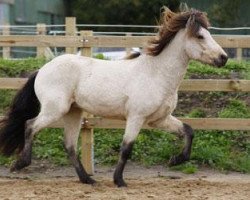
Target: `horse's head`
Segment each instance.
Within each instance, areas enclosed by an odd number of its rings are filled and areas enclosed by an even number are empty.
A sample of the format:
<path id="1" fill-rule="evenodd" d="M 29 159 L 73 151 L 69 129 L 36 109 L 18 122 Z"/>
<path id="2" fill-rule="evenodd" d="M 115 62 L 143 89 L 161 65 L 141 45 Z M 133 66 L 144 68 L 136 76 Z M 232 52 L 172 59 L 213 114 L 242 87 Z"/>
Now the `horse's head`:
<path id="1" fill-rule="evenodd" d="M 205 63 L 219 67 L 224 66 L 226 63 L 228 58 L 226 53 L 225 52 L 221 47 L 213 38 L 207 29 L 208 25 L 208 22 L 205 14 L 201 12 L 197 11 L 191 11 L 190 16 L 187 22 L 186 27 L 187 38 L 185 41 L 185 49 L 188 56 L 191 59 L 197 60 L 202 62 Z"/>
<path id="2" fill-rule="evenodd" d="M 209 22 L 205 13 L 195 10 L 191 10 L 179 13 L 175 13 L 168 9 L 169 8 L 164 7 L 164 11 L 160 20 L 159 32 L 157 37 L 149 41 L 150 46 L 147 48 L 147 52 L 149 55 L 156 56 L 160 54 L 166 46 L 168 46 L 178 33 L 181 32 L 181 38 L 179 38 L 179 43 L 184 49 L 188 58 L 196 60 L 219 67 L 224 66 L 227 61 L 227 55 L 225 52 L 211 36 L 208 30 Z"/>

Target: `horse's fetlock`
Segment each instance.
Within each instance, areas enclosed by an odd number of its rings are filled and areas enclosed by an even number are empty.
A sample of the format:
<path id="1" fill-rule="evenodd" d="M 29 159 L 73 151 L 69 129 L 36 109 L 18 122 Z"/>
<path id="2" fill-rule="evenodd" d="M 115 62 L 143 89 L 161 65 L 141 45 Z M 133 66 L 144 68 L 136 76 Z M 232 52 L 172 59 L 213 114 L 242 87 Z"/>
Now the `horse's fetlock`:
<path id="1" fill-rule="evenodd" d="M 85 184 L 89 184 L 92 185 L 96 184 L 96 181 L 93 179 L 89 177 L 81 179 L 80 180 L 81 182 Z"/>
<path id="2" fill-rule="evenodd" d="M 174 166 L 184 163 L 184 162 L 189 160 L 190 159 L 190 155 L 181 153 L 182 154 L 172 156 L 169 161 L 168 165 L 170 166 Z"/>
<path id="3" fill-rule="evenodd" d="M 121 178 L 117 178 L 119 179 L 114 179 L 114 184 L 118 186 L 116 187 L 127 187 L 127 185 L 125 181 Z"/>
<path id="4" fill-rule="evenodd" d="M 31 163 L 31 159 L 20 159 L 16 161 L 12 166 L 10 170 L 11 172 L 16 171 L 18 171 L 26 167 L 27 165 L 28 167 Z"/>

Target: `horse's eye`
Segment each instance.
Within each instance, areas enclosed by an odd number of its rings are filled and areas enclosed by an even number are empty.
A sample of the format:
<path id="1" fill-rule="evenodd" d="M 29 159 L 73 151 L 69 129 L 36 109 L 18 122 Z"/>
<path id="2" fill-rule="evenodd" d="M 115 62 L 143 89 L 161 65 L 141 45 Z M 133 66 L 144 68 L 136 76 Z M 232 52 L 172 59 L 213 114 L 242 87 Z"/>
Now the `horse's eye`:
<path id="1" fill-rule="evenodd" d="M 200 35 L 199 35 L 196 37 L 200 40 L 204 39 L 204 36 Z"/>

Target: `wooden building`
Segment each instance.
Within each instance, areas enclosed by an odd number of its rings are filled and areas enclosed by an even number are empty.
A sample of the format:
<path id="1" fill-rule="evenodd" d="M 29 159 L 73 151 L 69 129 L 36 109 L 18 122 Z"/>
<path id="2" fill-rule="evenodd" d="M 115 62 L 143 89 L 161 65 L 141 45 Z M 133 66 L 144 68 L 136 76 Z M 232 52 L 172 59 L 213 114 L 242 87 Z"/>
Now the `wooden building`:
<path id="1" fill-rule="evenodd" d="M 8 23 L 12 25 L 29 25 L 38 23 L 55 24 L 60 24 L 64 23 L 64 19 L 67 13 L 66 2 L 65 0 L 0 0 L 0 25 L 2 25 L 6 23 Z"/>

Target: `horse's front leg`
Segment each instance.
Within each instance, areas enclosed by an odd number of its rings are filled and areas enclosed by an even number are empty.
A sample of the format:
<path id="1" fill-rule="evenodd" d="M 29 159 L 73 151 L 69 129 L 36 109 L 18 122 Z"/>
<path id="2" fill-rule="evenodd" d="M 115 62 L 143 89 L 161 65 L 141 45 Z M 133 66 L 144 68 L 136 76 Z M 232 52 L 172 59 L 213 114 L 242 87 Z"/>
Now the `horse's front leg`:
<path id="1" fill-rule="evenodd" d="M 166 131 L 174 132 L 181 136 L 184 136 L 185 142 L 185 143 L 184 147 L 182 151 L 179 155 L 175 155 L 170 158 L 169 162 L 169 166 L 173 166 L 178 165 L 190 159 L 192 143 L 193 137 L 194 137 L 193 130 L 189 125 L 182 122 L 176 118 L 170 115 L 163 120 L 162 121 L 150 124 L 151 126 L 157 128 L 162 129 Z"/>
<path id="2" fill-rule="evenodd" d="M 126 124 L 125 133 L 123 139 L 120 153 L 120 157 L 116 168 L 114 174 L 114 183 L 119 187 L 125 187 L 127 186 L 124 180 L 123 179 L 123 174 L 124 168 L 126 164 L 127 160 L 131 154 L 134 142 L 137 137 L 142 126 L 144 122 L 144 118 L 138 116 L 128 117 Z"/>

